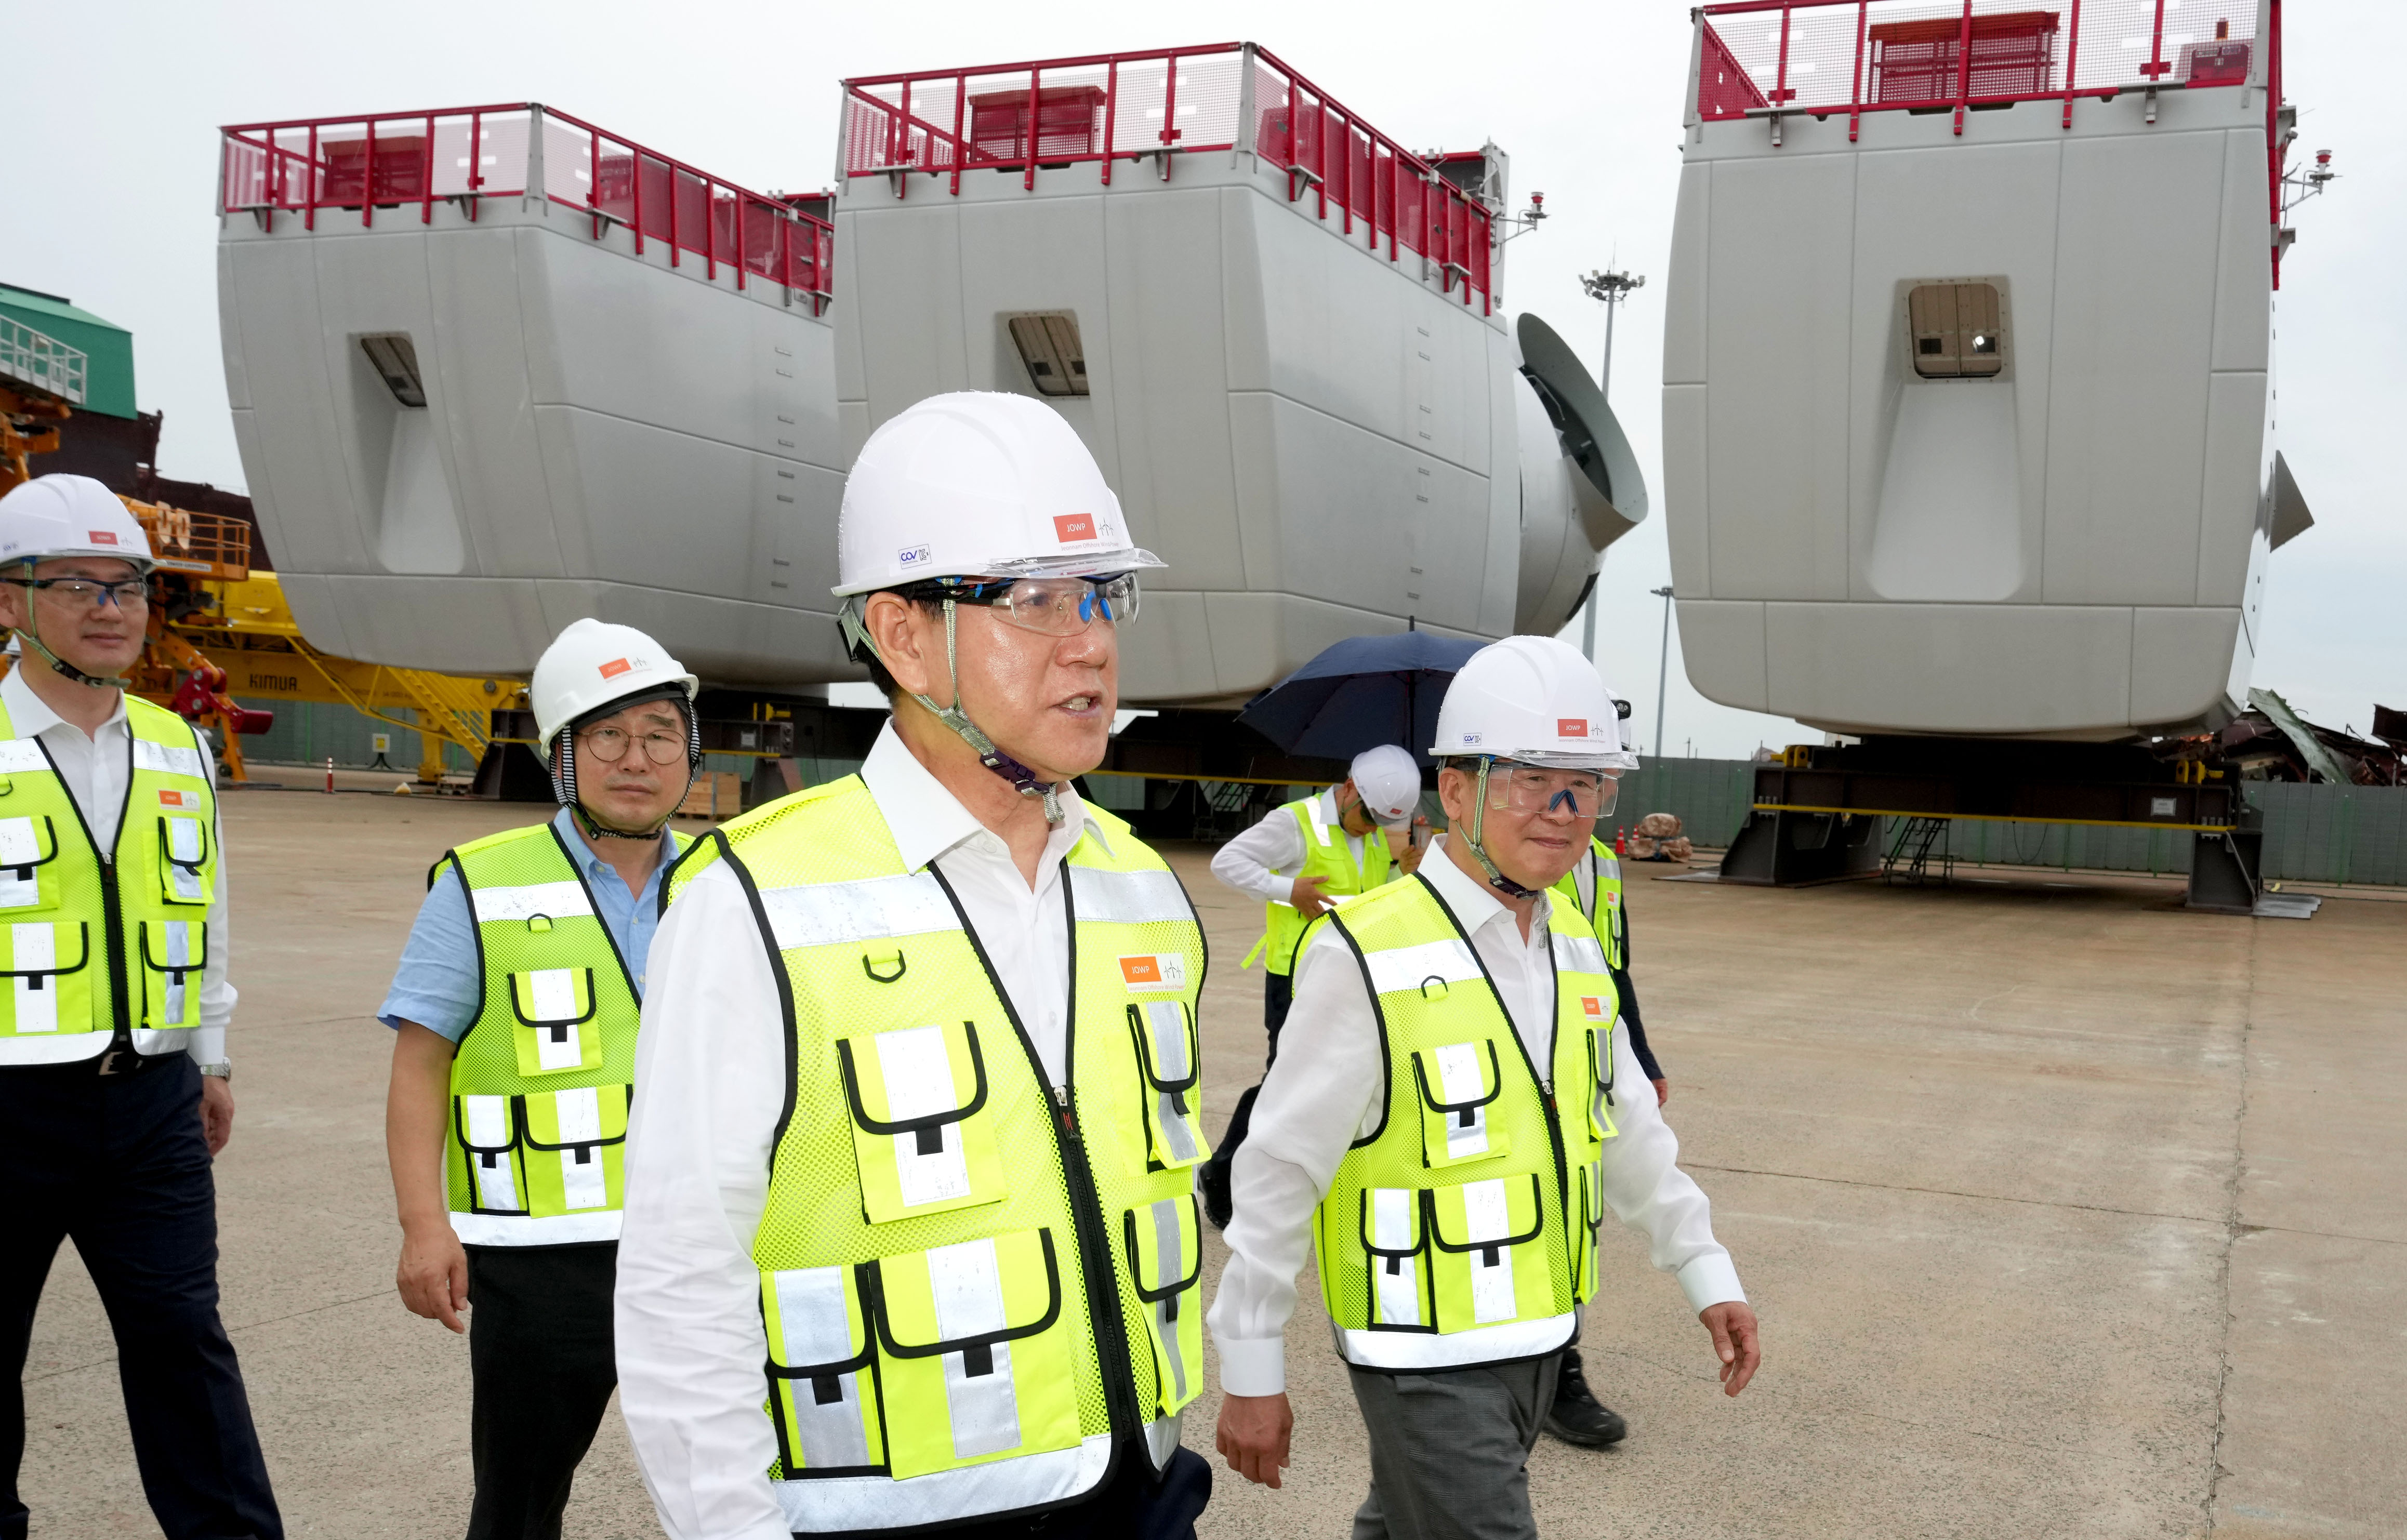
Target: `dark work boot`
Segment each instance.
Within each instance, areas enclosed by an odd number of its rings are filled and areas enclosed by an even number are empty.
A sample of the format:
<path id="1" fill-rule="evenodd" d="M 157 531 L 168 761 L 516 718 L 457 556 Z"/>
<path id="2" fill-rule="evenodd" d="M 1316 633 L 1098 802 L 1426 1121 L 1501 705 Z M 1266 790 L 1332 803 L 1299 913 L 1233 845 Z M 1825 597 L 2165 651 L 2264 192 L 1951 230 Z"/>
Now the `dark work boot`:
<path id="1" fill-rule="evenodd" d="M 1629 1429 L 1623 1417 L 1600 1404 L 1585 1379 L 1577 1348 L 1563 1352 L 1553 1405 L 1545 1417 L 1545 1429 L 1567 1443 L 1588 1447 L 1606 1447 L 1623 1440 Z"/>

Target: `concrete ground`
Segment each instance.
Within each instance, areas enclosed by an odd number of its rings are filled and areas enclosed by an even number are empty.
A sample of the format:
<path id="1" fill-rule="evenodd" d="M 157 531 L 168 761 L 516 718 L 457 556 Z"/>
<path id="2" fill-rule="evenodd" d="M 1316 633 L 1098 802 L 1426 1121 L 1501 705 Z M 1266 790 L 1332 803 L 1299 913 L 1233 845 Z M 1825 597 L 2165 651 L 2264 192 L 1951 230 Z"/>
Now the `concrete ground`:
<path id="1" fill-rule="evenodd" d="M 1549 1536 L 2392 1536 L 2407 1530 L 2407 904 L 2341 897 L 2307 923 L 2188 916 L 2171 883 L 2032 876 L 1917 891 L 1863 884 L 1787 892 L 1643 879 L 1631 884 L 1636 975 L 1674 1092 L 1668 1110 L 1766 1327 L 1767 1367 L 1739 1402 L 1717 1395 L 1705 1336 L 1631 1233 L 1607 1233 L 1607 1288 L 1587 1328 L 1591 1376 L 1634 1428 L 1627 1444 L 1601 1454 L 1542 1441 L 1531 1469 L 1541 1526 Z M 292 1533 L 350 1537 L 457 1535 L 468 1506 L 465 1343 L 400 1308 L 381 1124 L 388 1034 L 371 1020 L 432 862 L 450 844 L 526 820 L 535 810 L 420 797 L 251 790 L 226 799 L 235 910 L 237 1133 L 220 1164 L 225 1306 Z M 55 1269 L 29 1362 L 25 1492 L 42 1537 L 155 1534 L 132 1469 L 107 1325 L 72 1253 Z M 1223 1470 L 1203 1535 L 1343 1536 L 1366 1478 L 1359 1423 L 1307 1279 L 1305 1315 L 1289 1333 L 1297 1459 L 1284 1491 L 1250 1488 Z M 1258 917 L 1204 876 L 1204 850 L 1175 850 L 1220 960 L 1207 991 L 1207 1105 L 1220 1117 L 1259 1070 L 1259 975 L 1236 972 Z M 565 1533 L 582 1538 L 658 1533 L 615 1416 L 582 1471 Z M 1210 1450 L 1214 1398 L 1189 1411 L 1189 1444 Z"/>

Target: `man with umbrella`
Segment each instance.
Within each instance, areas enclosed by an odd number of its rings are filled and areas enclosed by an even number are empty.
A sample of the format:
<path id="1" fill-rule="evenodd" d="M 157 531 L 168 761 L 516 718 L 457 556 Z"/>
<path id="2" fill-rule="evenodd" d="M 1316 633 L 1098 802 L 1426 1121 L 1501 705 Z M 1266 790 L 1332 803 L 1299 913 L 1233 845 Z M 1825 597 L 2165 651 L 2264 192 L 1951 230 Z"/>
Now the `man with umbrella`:
<path id="1" fill-rule="evenodd" d="M 1317 794 L 1283 806 L 1223 847 L 1212 862 L 1212 872 L 1223 884 L 1265 901 L 1265 933 L 1246 962 L 1260 956 L 1266 968 L 1265 1020 L 1272 1061 L 1291 998 L 1291 976 L 1297 945 L 1310 920 L 1338 902 L 1378 887 L 1397 873 L 1417 869 L 1421 850 L 1410 843 L 1392 852 L 1384 830 L 1409 830 L 1421 791 L 1420 772 L 1411 752 L 1385 743 L 1354 757 L 1347 779 Z M 1206 1218 L 1223 1229 L 1232 1216 L 1230 1164 L 1246 1134 L 1258 1087 L 1246 1090 L 1200 1180 Z"/>

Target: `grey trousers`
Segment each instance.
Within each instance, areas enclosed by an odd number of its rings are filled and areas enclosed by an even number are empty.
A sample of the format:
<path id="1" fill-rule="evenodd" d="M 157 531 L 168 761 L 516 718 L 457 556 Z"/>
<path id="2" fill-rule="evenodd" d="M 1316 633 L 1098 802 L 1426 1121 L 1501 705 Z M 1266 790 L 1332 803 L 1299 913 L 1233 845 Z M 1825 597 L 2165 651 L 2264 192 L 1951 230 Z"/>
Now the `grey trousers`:
<path id="1" fill-rule="evenodd" d="M 1526 1462 L 1555 1393 L 1560 1354 L 1499 1367 L 1421 1375 L 1394 1375 L 1350 1370 L 1353 1390 L 1369 1434 L 1372 1487 L 1355 1519 L 1352 1540 L 1534 1540 L 1537 1534 L 1529 1497 Z"/>

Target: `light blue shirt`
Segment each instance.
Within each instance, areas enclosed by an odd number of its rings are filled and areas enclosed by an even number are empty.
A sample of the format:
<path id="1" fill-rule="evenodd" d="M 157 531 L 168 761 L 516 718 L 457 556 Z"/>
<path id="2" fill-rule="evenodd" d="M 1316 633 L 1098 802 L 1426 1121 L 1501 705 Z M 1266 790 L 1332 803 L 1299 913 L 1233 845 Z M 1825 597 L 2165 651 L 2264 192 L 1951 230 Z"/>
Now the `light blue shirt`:
<path id="1" fill-rule="evenodd" d="M 378 1020 L 397 1031 L 404 1020 L 417 1023 L 457 1044 L 482 1010 L 483 990 L 478 947 L 467 898 L 456 871 L 447 864 L 426 894 L 398 964 L 392 986 L 378 1012 Z M 615 868 L 592 853 L 563 806 L 551 822 L 565 846 L 577 857 L 599 917 L 626 964 L 640 1002 L 648 953 L 657 925 L 660 885 L 675 853 L 669 833 L 662 831 L 663 854 L 640 892 L 632 892 Z"/>

